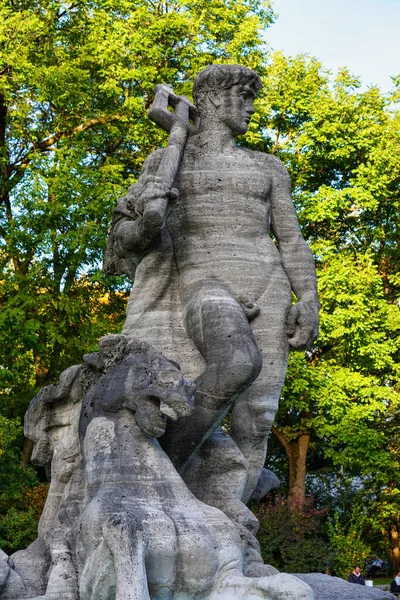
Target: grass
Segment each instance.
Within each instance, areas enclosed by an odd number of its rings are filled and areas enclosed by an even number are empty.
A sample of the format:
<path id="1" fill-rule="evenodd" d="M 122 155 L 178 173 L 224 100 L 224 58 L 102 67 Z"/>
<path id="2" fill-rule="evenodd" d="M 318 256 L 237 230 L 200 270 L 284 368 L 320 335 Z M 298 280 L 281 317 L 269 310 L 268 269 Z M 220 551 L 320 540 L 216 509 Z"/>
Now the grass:
<path id="1" fill-rule="evenodd" d="M 376 585 L 387 585 L 391 583 L 393 581 L 393 577 L 389 577 L 391 578 L 377 578 L 373 579 L 374 583 L 374 587 Z"/>

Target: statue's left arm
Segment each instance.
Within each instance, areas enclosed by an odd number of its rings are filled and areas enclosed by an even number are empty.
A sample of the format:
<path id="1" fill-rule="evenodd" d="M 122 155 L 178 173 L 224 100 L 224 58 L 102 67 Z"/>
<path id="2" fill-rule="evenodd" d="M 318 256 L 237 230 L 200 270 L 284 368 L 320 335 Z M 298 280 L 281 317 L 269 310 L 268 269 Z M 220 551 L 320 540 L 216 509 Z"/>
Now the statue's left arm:
<path id="1" fill-rule="evenodd" d="M 271 228 L 276 238 L 283 266 L 298 301 L 289 311 L 287 319 L 287 331 L 290 345 L 295 349 L 302 350 L 309 346 L 318 336 L 318 314 L 320 306 L 318 298 L 315 267 L 312 254 L 302 235 L 291 195 L 290 179 L 287 171 L 280 161 L 275 157 L 269 156 L 269 165 L 272 178 L 272 184 L 270 196 L 271 206 Z"/>

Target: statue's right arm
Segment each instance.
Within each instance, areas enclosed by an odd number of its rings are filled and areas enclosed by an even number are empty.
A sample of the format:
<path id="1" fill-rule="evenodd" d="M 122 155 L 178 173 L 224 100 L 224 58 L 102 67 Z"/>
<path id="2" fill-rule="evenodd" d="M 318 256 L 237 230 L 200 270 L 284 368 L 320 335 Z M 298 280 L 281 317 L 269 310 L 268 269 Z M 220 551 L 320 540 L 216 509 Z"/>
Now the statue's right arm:
<path id="1" fill-rule="evenodd" d="M 129 258 L 140 257 L 151 245 L 161 231 L 162 223 L 156 223 L 146 219 L 143 213 L 147 203 L 156 199 L 170 196 L 171 191 L 156 174 L 162 155 L 163 150 L 157 150 L 148 157 L 143 166 L 138 182 L 130 187 L 126 195 L 118 203 L 113 215 L 112 233 L 114 238 L 116 254 L 121 258 Z"/>

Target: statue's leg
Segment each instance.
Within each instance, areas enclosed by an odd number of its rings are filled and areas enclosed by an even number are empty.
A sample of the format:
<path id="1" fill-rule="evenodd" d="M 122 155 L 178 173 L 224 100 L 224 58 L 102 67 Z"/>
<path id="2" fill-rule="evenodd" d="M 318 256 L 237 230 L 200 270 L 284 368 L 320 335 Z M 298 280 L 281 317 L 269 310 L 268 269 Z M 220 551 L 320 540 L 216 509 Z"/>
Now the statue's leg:
<path id="1" fill-rule="evenodd" d="M 45 596 L 46 600 L 78 600 L 78 584 L 76 570 L 74 565 L 69 547 L 61 537 L 58 540 L 56 535 L 52 542 L 50 549 L 52 564 L 47 588 Z"/>
<path id="2" fill-rule="evenodd" d="M 116 578 L 116 591 L 115 600 L 150 600 L 147 583 L 147 578 L 145 566 L 145 544 L 141 525 L 132 515 L 116 514 L 108 517 L 103 525 L 103 532 L 105 541 L 113 556 Z"/>
<path id="3" fill-rule="evenodd" d="M 204 443 L 184 470 L 182 477 L 185 483 L 198 499 L 207 504 L 221 509 L 230 518 L 235 521 L 240 521 L 251 530 L 253 521 L 255 529 L 257 525 L 257 520 L 251 512 L 241 501 L 247 477 L 247 462 L 231 438 L 220 426 Z M 240 515 L 235 517 L 238 510 Z"/>
<path id="4" fill-rule="evenodd" d="M 265 461 L 268 439 L 278 407 L 278 403 L 286 372 L 289 348 L 286 331 L 286 317 L 290 304 L 290 292 L 284 289 L 280 289 L 279 282 L 275 282 L 258 301 L 260 306 L 260 314 L 252 323 L 253 333 L 262 354 L 262 369 L 256 380 L 236 399 L 231 418 L 231 435 L 248 462 L 249 467 L 247 482 L 243 496 L 243 501 L 247 504 L 259 478 Z"/>
<path id="5" fill-rule="evenodd" d="M 256 538 L 258 527 L 258 520 L 241 499 L 245 487 L 247 476 L 247 462 L 231 437 L 224 432 L 222 428 L 218 428 L 204 443 L 194 456 L 183 472 L 182 477 L 189 488 L 200 501 L 220 509 L 232 520 L 238 530 L 241 537 L 243 552 L 243 574 L 251 573 L 251 576 L 272 575 L 278 572 L 274 567 L 264 564 L 261 556 L 259 544 Z"/>
<path id="6" fill-rule="evenodd" d="M 107 600 L 115 597 L 116 584 L 115 583 L 115 571 L 113 557 L 103 537 L 98 541 L 96 546 L 90 549 L 86 557 L 86 554 L 79 565 L 82 568 L 79 577 L 79 600 Z"/>
<path id="7" fill-rule="evenodd" d="M 142 525 L 134 516 L 121 513 L 100 513 L 86 510 L 82 518 L 84 522 L 82 543 L 79 552 L 78 560 L 82 563 L 79 585 L 79 600 L 108 600 L 112 598 L 116 600 L 150 600 L 145 567 L 145 543 L 143 539 Z M 99 517 L 102 517 L 102 526 L 98 529 Z"/>
<path id="8" fill-rule="evenodd" d="M 242 307 L 237 300 L 233 298 L 226 288 L 216 280 L 200 283 L 182 298 L 187 330 L 207 363 L 207 367 L 196 381 L 195 407 L 190 416 L 180 419 L 175 423 L 170 423 L 165 434 L 161 440 L 161 444 L 178 470 L 182 469 L 195 452 L 217 427 L 229 409 L 233 398 L 242 392 L 257 377 L 261 367 L 261 357 L 250 326 Z"/>

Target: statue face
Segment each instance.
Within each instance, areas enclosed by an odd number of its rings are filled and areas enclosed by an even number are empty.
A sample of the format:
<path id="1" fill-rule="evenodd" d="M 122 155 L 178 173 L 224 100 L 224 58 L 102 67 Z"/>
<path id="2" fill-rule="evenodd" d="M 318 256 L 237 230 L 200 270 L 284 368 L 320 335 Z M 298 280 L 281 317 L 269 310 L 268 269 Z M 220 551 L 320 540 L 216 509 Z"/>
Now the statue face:
<path id="1" fill-rule="evenodd" d="M 220 121 L 227 125 L 235 136 L 246 134 L 251 117 L 254 113 L 254 91 L 250 86 L 238 84 L 227 89 L 219 90 L 217 94 L 218 101 L 217 112 Z"/>

